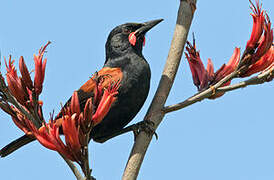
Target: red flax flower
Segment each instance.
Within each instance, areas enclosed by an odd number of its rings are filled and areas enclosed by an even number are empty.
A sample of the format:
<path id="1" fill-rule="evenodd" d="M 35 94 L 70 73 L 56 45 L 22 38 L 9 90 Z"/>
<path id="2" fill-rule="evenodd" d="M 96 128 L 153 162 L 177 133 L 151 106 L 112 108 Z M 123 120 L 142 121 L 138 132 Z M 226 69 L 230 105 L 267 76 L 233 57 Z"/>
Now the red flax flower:
<path id="1" fill-rule="evenodd" d="M 11 60 L 11 57 L 9 57 L 8 63 L 5 58 L 5 62 L 7 73 L 6 72 L 7 87 L 12 96 L 20 103 L 22 108 L 27 112 L 35 112 L 36 110 L 41 121 L 42 119 L 42 108 L 41 110 L 42 102 L 38 100 L 38 106 L 34 110 L 34 105 L 32 101 L 32 98 L 34 90 L 34 84 L 31 78 L 23 57 L 20 57 L 19 63 L 19 67 L 21 74 L 21 78 L 17 73 L 16 69 L 14 65 L 14 60 Z M 26 118 L 20 110 L 15 107 L 8 102 L 3 98 L 0 102 L 0 108 L 6 112 L 11 115 L 12 119 L 17 126 L 24 132 L 29 135 L 32 135 L 32 131 L 30 125 L 29 127 L 30 120 Z M 38 59 L 42 61 L 42 57 L 46 47 L 49 43 L 39 51 Z M 38 65 L 34 70 L 39 72 L 39 71 L 44 73 L 45 61 L 44 61 L 41 69 Z M 42 122 L 34 122 L 37 127 L 41 123 Z M 34 77 L 39 79 L 39 73 Z M 41 81 L 39 87 L 42 87 Z M 36 100 L 39 94 L 36 94 Z M 36 62 L 38 58 L 34 58 Z M 43 90 L 40 88 L 40 92 Z"/>
<path id="2" fill-rule="evenodd" d="M 11 60 L 11 56 L 10 55 L 9 60 L 7 64 L 5 57 L 4 60 L 5 58 L 6 71 L 7 69 L 6 77 L 8 85 L 8 87 L 11 93 L 16 99 L 19 103 L 24 104 L 25 101 L 27 96 L 27 92 L 25 88 L 21 78 L 18 77 L 17 72 L 14 65 L 14 60 Z"/>
<path id="3" fill-rule="evenodd" d="M 211 85 L 214 85 L 226 76 L 233 72 L 237 67 L 239 62 L 240 56 L 240 50 L 239 48 L 235 48 L 234 52 L 228 63 L 221 66 L 221 68 L 214 73 L 214 68 L 211 59 L 208 59 L 207 69 L 206 70 L 201 60 L 199 53 L 196 49 L 195 40 L 193 42 L 193 47 L 188 41 L 187 44 L 188 46 L 186 47 L 187 53 L 185 53 L 187 59 L 189 63 L 190 69 L 191 70 L 194 84 L 196 85 L 199 91 L 203 90 L 207 88 Z M 230 81 L 226 83 L 222 86 L 230 85 Z"/>
<path id="4" fill-rule="evenodd" d="M 207 69 L 205 69 L 200 57 L 200 54 L 196 50 L 195 40 L 193 40 L 193 46 L 188 42 L 186 47 L 187 53 L 185 53 L 191 70 L 194 84 L 197 86 L 199 91 L 206 89 L 211 86 L 215 84 L 228 75 L 236 70 L 240 72 L 239 77 L 246 77 L 258 72 L 260 72 L 273 67 L 274 61 L 274 46 L 272 45 L 273 41 L 273 31 L 270 20 L 268 16 L 262 9 L 260 4 L 258 0 L 256 0 L 256 6 L 250 1 L 253 14 L 251 14 L 253 18 L 253 26 L 251 36 L 247 43 L 241 62 L 240 61 L 240 48 L 235 48 L 234 52 L 228 63 L 221 66 L 221 68 L 214 73 L 213 65 L 210 59 L 208 61 Z M 212 96 L 210 98 L 220 97 L 224 93 L 220 93 Z M 225 86 L 229 85 L 232 81 L 229 81 L 222 85 Z"/>
<path id="5" fill-rule="evenodd" d="M 61 118 L 54 120 L 50 119 L 49 123 L 44 122 L 42 126 L 38 130 L 31 121 L 26 121 L 27 126 L 39 142 L 45 147 L 52 150 L 56 151 L 60 153 L 69 159 L 78 163 L 80 163 L 81 155 L 81 145 L 79 140 L 80 136 L 79 134 L 80 128 L 80 124 L 78 123 L 79 119 L 79 113 L 72 113 L 74 109 L 73 108 L 78 105 L 79 107 L 79 101 L 74 101 L 77 97 L 77 93 L 74 93 L 72 98 L 73 100 L 69 108 L 65 110 L 64 114 Z M 60 125 L 62 125 L 63 133 L 65 137 L 65 143 L 61 140 L 59 131 L 60 129 Z"/>
<path id="6" fill-rule="evenodd" d="M 33 134 L 31 127 L 30 128 L 29 123 L 32 122 L 28 119 L 26 117 L 21 111 L 12 105 L 11 106 L 8 102 L 2 101 L 0 103 L 0 108 L 11 116 L 12 119 L 16 126 L 20 129 L 26 134 L 32 136 Z M 29 111 L 23 106 L 21 107 L 27 112 Z"/>
<path id="7" fill-rule="evenodd" d="M 112 84 L 114 85 L 107 87 L 109 88 L 105 90 L 98 106 L 96 111 L 92 117 L 92 122 L 93 120 L 94 125 L 96 125 L 101 122 L 104 117 L 106 116 L 109 111 L 111 106 L 116 99 L 116 97 L 114 97 L 118 94 L 118 90 L 120 86 L 120 82 L 118 81 L 119 82 Z"/>
<path id="8" fill-rule="evenodd" d="M 29 126 L 29 124 L 28 126 L 30 120 L 29 120 L 23 115 L 22 114 L 18 109 L 12 106 L 10 106 L 12 110 L 12 112 L 14 113 L 10 114 L 12 118 L 12 119 L 16 126 L 22 130 L 25 134 L 32 135 L 32 132 Z"/>
<path id="9" fill-rule="evenodd" d="M 23 58 L 21 56 L 19 63 L 19 67 L 22 77 L 18 77 L 14 64 L 10 57 L 9 62 L 5 61 L 7 72 L 7 78 L 8 88 L 11 93 L 21 105 L 20 109 L 18 109 L 12 105 L 3 98 L 0 102 L 0 107 L 6 112 L 11 115 L 13 121 L 22 131 L 28 135 L 33 136 L 44 146 L 49 149 L 59 152 L 69 159 L 80 164 L 82 163 L 83 155 L 83 148 L 87 145 L 89 138 L 89 134 L 92 128 L 102 121 L 109 111 L 111 106 L 115 101 L 120 85 L 120 81 L 113 83 L 112 81 L 106 89 L 103 85 L 105 77 L 94 78 L 95 83 L 94 98 L 86 101 L 84 110 L 81 110 L 77 92 L 74 92 L 69 107 L 64 107 L 60 118 L 53 120 L 52 117 L 48 124 L 43 120 L 41 108 L 42 104 L 38 102 L 38 108 L 32 103 L 32 96 L 35 95 L 37 99 L 42 91 L 42 87 L 45 75 L 46 59 L 43 61 L 43 56 L 47 47 L 50 42 L 48 42 L 45 46 L 40 49 L 38 56 L 34 55 L 35 69 L 34 81 L 32 81 L 31 77 Z M 21 112 L 22 108 L 27 112 L 34 112 L 37 111 L 38 115 L 42 122 L 42 126 L 38 129 L 36 122 L 33 122 L 29 119 Z M 60 126 L 62 126 L 62 131 L 64 135 L 64 141 L 60 137 Z"/>
<path id="10" fill-rule="evenodd" d="M 227 64 L 223 64 L 220 69 L 215 72 L 213 78 L 213 79 L 210 83 L 210 85 L 214 85 L 215 84 L 228 75 L 234 71 L 235 71 L 239 63 L 240 57 L 240 49 L 236 47 L 228 63 Z M 208 98 L 210 99 L 215 99 L 219 97 L 220 97 L 226 93 L 223 92 L 217 92 L 219 93 L 214 93 L 213 95 Z M 227 86 L 231 84 L 231 80 L 223 84 L 222 87 L 225 86 Z"/>
<path id="11" fill-rule="evenodd" d="M 30 74 L 28 70 L 23 57 L 21 56 L 19 60 L 19 69 L 22 76 L 22 79 L 24 83 L 29 90 L 33 89 L 33 83 L 31 79 Z"/>
<path id="12" fill-rule="evenodd" d="M 251 8 L 253 12 L 253 14 L 251 14 L 253 19 L 253 26 L 251 35 L 250 39 L 247 42 L 246 49 L 249 51 L 255 48 L 256 47 L 259 40 L 263 32 L 264 22 L 265 21 L 264 14 L 263 10 L 262 10 L 258 0 L 256 0 L 256 6 L 249 0 L 251 4 Z"/>
<path id="13" fill-rule="evenodd" d="M 237 67 L 239 63 L 240 57 L 240 48 L 235 48 L 235 49 L 232 56 L 231 57 L 228 63 L 227 64 L 223 64 L 219 70 L 215 73 L 214 78 L 214 82 L 211 84 L 214 84 L 218 82 L 225 77 L 234 71 Z M 228 81 L 228 82 L 224 84 L 225 85 L 223 86 L 231 84 L 230 83 L 230 81 Z"/>
<path id="14" fill-rule="evenodd" d="M 59 126 L 57 125 L 52 121 L 48 122 L 50 123 L 45 123 L 43 126 L 38 129 L 30 122 L 29 126 L 32 127 L 32 131 L 37 140 L 45 147 L 52 150 L 57 151 L 65 156 L 69 159 L 73 161 L 77 161 L 77 159 L 70 151 L 69 146 L 66 146 L 63 142 L 60 137 L 59 130 Z"/>
<path id="15" fill-rule="evenodd" d="M 251 75 L 257 72 L 259 72 L 265 69 L 270 65 L 273 60 L 273 57 L 271 56 L 271 52 L 273 52 L 272 44 L 273 42 L 273 28 L 271 28 L 271 23 L 269 18 L 267 14 L 262 10 L 261 11 L 261 6 L 259 5 L 259 1 L 256 1 L 256 6 L 250 2 L 252 6 L 251 5 L 251 10 L 252 8 L 254 14 L 251 14 L 253 18 L 253 27 L 250 39 L 248 40 L 244 54 L 243 62 L 241 62 L 240 67 L 245 66 L 244 72 L 243 70 L 240 75 L 242 77 L 246 77 Z"/>
<path id="16" fill-rule="evenodd" d="M 260 72 L 268 68 L 273 66 L 274 64 L 274 46 L 272 46 L 256 63 L 251 65 L 245 73 L 240 76 L 243 77 L 247 77 L 258 72 Z"/>
<path id="17" fill-rule="evenodd" d="M 97 84 L 99 91 L 103 91 L 102 97 L 96 97 L 100 99 L 96 111 L 92 111 L 94 110 L 91 98 L 87 100 L 84 110 L 84 112 L 80 112 L 80 106 L 77 92 L 74 92 L 71 101 L 70 106 L 66 108 L 63 112 L 63 116 L 59 119 L 46 123 L 38 130 L 29 122 L 29 127 L 37 139 L 41 144 L 47 148 L 52 150 L 57 151 L 62 154 L 69 159 L 76 162 L 80 164 L 83 150 L 82 148 L 84 147 L 86 142 L 85 139 L 87 138 L 91 128 L 101 122 L 101 121 L 109 111 L 112 104 L 116 99 L 120 82 L 112 84 L 107 89 L 103 90 L 101 85 Z M 60 139 L 59 128 L 62 124 L 63 133 L 65 137 L 65 143 Z"/>
<path id="18" fill-rule="evenodd" d="M 35 69 L 34 85 L 35 91 L 37 94 L 38 95 L 42 92 L 42 88 L 45 74 L 45 71 L 47 59 L 45 58 L 43 62 L 43 56 L 45 52 L 46 48 L 50 43 L 49 41 L 45 46 L 40 48 L 38 56 L 34 55 Z"/>
<path id="19" fill-rule="evenodd" d="M 213 65 L 210 59 L 209 61 L 208 66 L 208 72 L 205 68 L 200 57 L 200 54 L 196 49 L 195 39 L 193 39 L 193 47 L 190 42 L 187 42 L 187 46 L 186 48 L 187 52 L 185 54 L 189 64 L 190 69 L 192 73 L 193 82 L 194 84 L 198 89 L 200 91 L 208 87 L 209 79 L 209 74 L 211 74 L 212 76 L 213 66 Z"/>
<path id="20" fill-rule="evenodd" d="M 253 56 L 252 62 L 256 62 L 261 57 L 269 50 L 272 45 L 273 41 L 273 29 L 271 28 L 271 24 L 270 20 L 268 16 L 265 17 L 267 17 L 264 26 L 264 33 L 261 37 L 258 43 L 259 43 L 258 47 L 254 55 Z"/>
<path id="21" fill-rule="evenodd" d="M 34 83 L 31 79 L 31 77 L 26 65 L 23 57 L 21 55 L 19 62 L 19 69 L 22 77 L 18 77 L 16 69 L 14 65 L 14 61 L 13 59 L 12 61 L 10 56 L 8 63 L 5 58 L 6 70 L 7 70 L 6 77 L 8 88 L 13 96 L 14 96 L 19 103 L 24 106 L 31 103 L 32 101 L 32 93 L 35 88 L 36 96 L 38 96 L 42 91 L 42 86 L 44 78 L 46 63 L 46 58 L 43 62 L 43 56 L 47 46 L 51 43 L 49 41 L 45 46 L 40 48 L 38 56 L 34 55 L 35 68 L 35 72 Z"/>

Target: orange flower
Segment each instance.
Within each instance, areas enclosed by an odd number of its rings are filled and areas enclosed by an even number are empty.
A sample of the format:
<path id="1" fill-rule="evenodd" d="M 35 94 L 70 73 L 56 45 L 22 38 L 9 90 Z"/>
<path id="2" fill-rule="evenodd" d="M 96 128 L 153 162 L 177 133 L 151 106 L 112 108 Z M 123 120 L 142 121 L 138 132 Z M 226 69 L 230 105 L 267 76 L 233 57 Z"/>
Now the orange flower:
<path id="1" fill-rule="evenodd" d="M 251 6 L 251 8 L 254 14 L 251 14 L 253 18 L 253 27 L 250 39 L 248 40 L 244 54 L 243 62 L 241 62 L 240 67 L 245 66 L 249 66 L 256 63 L 262 56 L 264 56 L 267 51 L 271 48 L 273 41 L 273 30 L 271 27 L 271 23 L 267 13 L 264 12 L 259 4 L 259 0 L 256 0 L 256 7 L 250 0 Z M 246 74 L 245 73 L 244 70 L 242 73 Z"/>
<path id="2" fill-rule="evenodd" d="M 109 111 L 112 104 L 115 100 L 115 96 L 117 95 L 120 82 L 117 82 L 104 91 L 102 97 L 98 97 L 100 100 L 96 112 L 93 113 L 93 109 L 92 98 L 88 99 L 85 105 L 84 112 L 80 112 L 80 106 L 77 92 L 73 93 L 70 105 L 64 109 L 62 117 L 53 121 L 52 120 L 48 123 L 44 123 L 44 124 L 38 131 L 30 121 L 27 122 L 27 126 L 40 143 L 47 148 L 52 150 L 57 151 L 65 156 L 69 159 L 76 162 L 80 163 L 81 159 L 82 147 L 86 145 L 86 138 L 89 137 L 87 133 L 90 133 L 91 128 L 101 122 L 101 121 Z M 65 137 L 65 144 L 61 139 L 59 133 L 59 128 L 61 124 L 62 126 L 63 133 Z"/>
<path id="3" fill-rule="evenodd" d="M 35 72 L 34 85 L 31 79 L 31 78 L 23 57 L 21 55 L 19 62 L 19 67 L 21 74 L 22 77 L 18 77 L 17 72 L 14 65 L 14 60 L 11 60 L 11 55 L 9 58 L 8 64 L 5 58 L 6 70 L 7 70 L 6 77 L 8 85 L 8 87 L 11 93 L 16 99 L 20 104 L 25 105 L 27 104 L 30 105 L 32 101 L 32 92 L 33 88 L 35 88 L 36 96 L 40 96 L 39 95 L 42 91 L 42 86 L 44 78 L 45 69 L 46 63 L 46 59 L 42 62 L 44 52 L 46 48 L 50 42 L 49 41 L 46 45 L 39 50 L 39 54 L 38 56 L 34 55 L 35 67 Z M 39 101 L 40 106 L 41 105 L 41 101 Z"/>
<path id="4" fill-rule="evenodd" d="M 34 83 L 35 91 L 37 94 L 38 96 L 42 91 L 43 84 L 45 73 L 45 71 L 47 59 L 46 57 L 43 62 L 43 56 L 45 52 L 46 48 L 50 43 L 49 41 L 45 46 L 40 48 L 38 56 L 34 55 L 35 68 L 35 72 Z"/>
<path id="5" fill-rule="evenodd" d="M 28 70 L 23 57 L 21 56 L 19 60 L 19 69 L 21 73 L 23 82 L 24 82 L 28 89 L 31 90 L 33 87 L 33 83 L 31 79 L 30 74 Z"/>
<path id="6" fill-rule="evenodd" d="M 78 160 L 79 160 L 77 156 L 75 156 L 75 152 L 70 149 L 70 146 L 64 144 L 60 137 L 59 130 L 59 126 L 58 126 L 52 121 L 48 122 L 50 123 L 45 124 L 38 130 L 35 128 L 31 122 L 30 125 L 32 128 L 33 133 L 38 141 L 44 146 L 49 149 L 56 151 L 57 151 L 62 154 L 70 160 L 78 162 Z"/>
<path id="7" fill-rule="evenodd" d="M 79 131 L 80 125 L 78 124 L 77 126 L 76 121 L 77 121 L 79 117 L 77 119 L 77 114 L 75 113 L 70 116 L 68 115 L 63 116 L 63 120 L 62 125 L 63 131 L 65 138 L 66 145 L 67 145 L 69 150 L 74 154 L 79 154 L 81 150 L 81 146 L 79 138 L 81 138 L 79 135 Z"/>
<path id="8" fill-rule="evenodd" d="M 214 76 L 214 67 L 211 59 L 209 57 L 208 60 L 207 67 L 206 71 L 208 75 L 209 81 L 210 82 L 213 80 Z"/>
<path id="9" fill-rule="evenodd" d="M 258 72 L 266 70 L 268 68 L 273 66 L 273 39 L 273 31 L 270 20 L 267 14 L 262 10 L 259 0 L 256 0 L 256 6 L 250 1 L 253 14 L 251 14 L 253 18 L 253 26 L 251 36 L 247 43 L 241 62 L 240 61 L 240 48 L 235 48 L 234 52 L 228 63 L 221 66 L 221 68 L 214 73 L 213 65 L 210 59 L 208 61 L 207 69 L 205 69 L 200 57 L 200 54 L 196 50 L 195 40 L 193 40 L 193 47 L 188 41 L 186 46 L 187 53 L 185 53 L 191 70 L 194 84 L 197 86 L 199 91 L 207 88 L 211 85 L 215 84 L 228 75 L 233 72 L 237 69 L 240 72 L 239 77 L 246 77 Z M 220 97 L 224 93 L 220 93 L 210 97 L 213 98 Z M 231 82 L 230 80 L 221 86 L 228 86 Z"/>
<path id="10" fill-rule="evenodd" d="M 214 84 L 218 82 L 225 77 L 234 71 L 237 67 L 239 63 L 240 57 L 240 48 L 235 48 L 235 49 L 232 56 L 227 64 L 223 64 L 223 65 L 215 74 L 213 85 Z M 230 84 L 230 80 L 228 84 L 227 82 L 225 85 L 229 85 Z"/>
<path id="11" fill-rule="evenodd" d="M 6 71 L 7 69 L 6 77 L 8 85 L 8 87 L 11 93 L 16 99 L 19 103 L 24 104 L 27 96 L 26 90 L 22 83 L 22 80 L 18 77 L 17 72 L 14 65 L 14 60 L 11 60 L 11 55 L 9 58 L 9 62 L 7 63 L 5 58 Z"/>
<path id="12" fill-rule="evenodd" d="M 69 109 L 71 114 L 74 114 L 75 113 L 79 115 L 80 113 L 80 106 L 79 102 L 78 93 L 76 92 L 74 92 L 71 98 L 70 107 Z"/>
<path id="13" fill-rule="evenodd" d="M 120 82 L 119 81 L 114 84 L 115 85 L 109 86 L 109 88 L 105 90 L 98 106 L 96 111 L 92 117 L 92 120 L 94 124 L 94 126 L 101 122 L 102 120 L 106 115 L 109 111 L 112 104 L 116 99 L 116 97 L 114 97 L 118 94 L 118 90 L 120 86 Z"/>
<path id="14" fill-rule="evenodd" d="M 254 49 L 256 47 L 259 40 L 263 32 L 264 22 L 265 18 L 264 17 L 264 13 L 259 4 L 259 0 L 256 0 L 256 6 L 249 0 L 251 4 L 251 9 L 253 12 L 253 14 L 251 14 L 253 19 L 253 26 L 251 36 L 249 40 L 247 42 L 246 48 L 248 51 Z"/>
<path id="15" fill-rule="evenodd" d="M 272 46 L 265 54 L 265 55 L 260 58 L 255 64 L 252 64 L 244 74 L 241 74 L 241 77 L 247 77 L 255 73 L 260 72 L 274 65 L 274 46 Z"/>
<path id="16" fill-rule="evenodd" d="M 30 120 L 26 120 L 22 115 L 18 115 L 22 117 L 12 117 L 12 119 L 16 126 L 24 132 L 25 134 L 32 135 L 32 133 L 27 124 L 25 123 Z"/>
<path id="17" fill-rule="evenodd" d="M 215 84 L 228 75 L 234 71 L 235 71 L 239 63 L 240 57 L 240 50 L 239 48 L 235 48 L 234 52 L 228 63 L 221 66 L 221 68 L 214 73 L 214 68 L 211 59 L 208 59 L 208 64 L 206 70 L 201 60 L 199 53 L 196 49 L 195 40 L 193 40 L 193 47 L 188 41 L 187 44 L 186 51 L 187 49 L 186 57 L 189 63 L 190 69 L 192 73 L 192 77 L 193 79 L 194 85 L 196 85 L 199 91 L 201 91 L 210 87 L 210 85 L 214 85 Z M 211 98 L 211 99 L 219 97 L 223 95 L 225 93 L 218 93 L 209 98 Z M 224 84 L 221 86 L 226 86 L 230 84 L 232 82 L 230 81 L 229 81 Z"/>
<path id="18" fill-rule="evenodd" d="M 252 63 L 254 63 L 258 61 L 271 47 L 273 42 L 273 29 L 271 29 L 271 23 L 269 18 L 267 15 L 267 21 L 265 21 L 264 28 L 264 33 L 261 37 L 258 43 L 259 43 L 258 47 L 255 53 L 252 58 Z"/>
<path id="19" fill-rule="evenodd" d="M 198 51 L 196 49 L 195 38 L 193 41 L 193 45 L 192 47 L 191 43 L 187 42 L 187 46 L 186 48 L 187 52 L 185 54 L 189 64 L 190 69 L 192 73 L 193 82 L 194 84 L 198 89 L 200 91 L 208 87 L 209 80 L 208 76 L 209 76 L 208 74 L 212 73 L 213 67 L 211 60 L 209 60 L 208 68 L 207 66 L 208 72 L 205 68 L 200 57 L 200 55 Z"/>

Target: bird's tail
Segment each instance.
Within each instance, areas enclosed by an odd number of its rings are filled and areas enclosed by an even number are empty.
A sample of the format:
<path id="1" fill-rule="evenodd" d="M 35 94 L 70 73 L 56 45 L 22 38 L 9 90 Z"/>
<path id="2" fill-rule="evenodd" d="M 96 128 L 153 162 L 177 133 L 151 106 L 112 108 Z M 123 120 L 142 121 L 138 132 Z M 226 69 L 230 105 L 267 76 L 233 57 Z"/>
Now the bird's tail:
<path id="1" fill-rule="evenodd" d="M 7 156 L 18 149 L 27 144 L 35 140 L 35 138 L 31 136 L 25 135 L 13 141 L 0 150 L 0 157 L 5 157 Z"/>

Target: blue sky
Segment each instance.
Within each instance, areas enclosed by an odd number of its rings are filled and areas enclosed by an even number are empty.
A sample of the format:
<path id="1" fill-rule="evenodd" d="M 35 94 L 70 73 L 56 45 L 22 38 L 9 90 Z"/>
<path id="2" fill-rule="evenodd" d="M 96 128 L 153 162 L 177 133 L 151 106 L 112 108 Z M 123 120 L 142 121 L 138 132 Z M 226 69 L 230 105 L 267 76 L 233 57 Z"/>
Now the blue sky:
<path id="1" fill-rule="evenodd" d="M 28 66 L 33 68 L 33 54 L 37 52 L 39 48 L 49 40 L 52 42 L 46 55 L 48 59 L 45 82 L 41 99 L 44 103 L 44 114 L 47 118 L 52 110 L 59 111 L 61 102 L 63 103 L 71 96 L 72 92 L 80 87 L 93 73 L 101 68 L 105 58 L 104 45 L 108 34 L 115 26 L 127 22 L 141 22 L 161 18 L 165 20 L 147 34 L 145 47 L 143 53 L 150 64 L 152 72 L 151 90 L 148 98 L 143 108 L 132 123 L 142 120 L 156 89 L 168 52 L 175 24 L 179 0 L 171 1 L 141 0 L 132 2 L 124 0 L 108 1 L 33 1 L 10 0 L 1 2 L 0 20 L 1 24 L 0 33 L 0 43 L 1 55 L 7 57 L 10 53 L 17 61 L 22 54 Z M 274 162 L 273 81 L 266 84 L 239 90 L 229 93 L 216 100 L 206 100 L 184 109 L 167 115 L 157 131 L 160 140 L 153 139 L 145 158 L 138 178 L 144 180 L 158 179 L 217 180 L 270 180 L 274 179 Z M 252 23 L 248 0 L 212 1 L 205 1 L 199 0 L 197 5 L 197 9 L 190 32 L 195 32 L 197 45 L 204 63 L 210 57 L 213 61 L 215 68 L 219 68 L 223 63 L 227 62 L 236 46 L 243 48 L 251 33 Z M 57 153 L 44 148 L 36 142 L 25 147 L 8 157 L 0 160 L 0 179 L 16 180 L 21 179 L 75 179 L 69 169 Z M 133 134 L 129 133 L 113 139 L 103 144 L 90 142 L 90 152 L 93 175 L 99 180 L 121 179 L 122 174 L 133 143 Z M 185 58 L 183 57 L 173 88 L 167 101 L 167 105 L 173 104 L 183 100 L 196 93 L 196 88 L 192 83 L 191 74 Z M 12 122 L 8 116 L 0 111 L 0 148 L 23 134 Z M 261 0 L 271 19 L 274 19 L 273 11 L 274 0 Z M 5 69 L 2 65 L 1 69 L 2 73 Z M 240 81 L 236 79 L 234 83 Z"/>

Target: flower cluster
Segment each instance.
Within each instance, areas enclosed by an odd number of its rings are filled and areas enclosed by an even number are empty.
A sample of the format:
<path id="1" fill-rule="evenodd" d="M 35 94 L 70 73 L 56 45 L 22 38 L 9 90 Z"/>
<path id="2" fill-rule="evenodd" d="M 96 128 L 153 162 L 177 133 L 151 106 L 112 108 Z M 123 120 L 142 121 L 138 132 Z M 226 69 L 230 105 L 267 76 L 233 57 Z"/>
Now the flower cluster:
<path id="1" fill-rule="evenodd" d="M 256 1 L 256 6 L 250 2 L 253 13 L 252 15 L 253 19 L 253 27 L 252 31 L 251 36 L 247 43 L 246 48 L 241 59 L 240 56 L 240 48 L 235 48 L 234 52 L 228 63 L 223 65 L 214 73 L 213 62 L 209 58 L 206 70 L 203 64 L 199 53 L 196 49 L 195 38 L 193 41 L 193 45 L 187 41 L 186 53 L 185 54 L 189 64 L 194 84 L 198 89 L 198 91 L 201 91 L 210 87 L 210 86 L 215 84 L 228 75 L 233 72 L 237 70 L 240 77 L 246 77 L 258 72 L 260 72 L 272 67 L 273 67 L 274 63 L 274 46 L 272 45 L 273 41 L 273 31 L 270 20 L 268 16 L 261 8 L 259 1 Z M 209 98 L 215 98 L 219 97 L 225 93 L 220 93 L 218 94 L 214 94 Z M 224 86 L 230 85 L 231 80 L 221 85 Z"/>
<path id="2" fill-rule="evenodd" d="M 14 60 L 11 60 L 11 55 L 9 58 L 8 64 L 5 58 L 6 70 L 7 70 L 6 77 L 9 89 L 18 102 L 24 105 L 28 104 L 32 102 L 32 96 L 34 92 L 38 97 L 41 94 L 45 71 L 47 59 L 45 58 L 43 61 L 43 56 L 45 52 L 46 48 L 50 43 L 49 41 L 45 46 L 40 48 L 38 56 L 34 55 L 35 69 L 34 84 L 31 79 L 30 74 L 28 70 L 23 57 L 21 55 L 19 62 L 19 67 L 21 75 L 21 77 L 18 77 L 17 72 L 14 65 Z"/>
<path id="3" fill-rule="evenodd" d="M 2 98 L 0 103 L 0 107 L 6 112 L 11 115 L 14 122 L 19 128 L 27 134 L 32 134 L 31 130 L 28 128 L 27 124 L 29 120 L 20 112 L 23 110 L 30 114 L 34 114 L 36 119 L 35 126 L 40 126 L 43 120 L 42 111 L 42 105 L 43 105 L 42 101 L 39 101 L 39 95 L 41 94 L 42 90 L 45 72 L 47 58 L 43 59 L 44 54 L 46 49 L 50 42 L 48 42 L 45 46 L 40 48 L 38 55 L 34 55 L 35 70 L 34 81 L 32 81 L 30 73 L 26 65 L 23 57 L 20 57 L 19 64 L 19 69 L 22 76 L 18 76 L 16 69 L 14 65 L 14 60 L 11 60 L 11 55 L 9 58 L 8 63 L 5 58 L 5 63 L 7 72 L 6 74 L 7 88 L 10 93 L 20 105 L 21 110 L 14 106 L 9 104 L 10 100 L 8 100 L 4 92 L 2 92 Z M 2 80 L 5 79 L 1 77 Z M 2 85 L 4 82 L 2 81 Z"/>
<path id="4" fill-rule="evenodd" d="M 258 72 L 260 72 L 264 70 L 270 66 L 273 66 L 274 60 L 273 34 L 273 28 L 271 28 L 271 23 L 268 15 L 262 9 L 260 5 L 258 0 L 256 2 L 256 7 L 255 5 L 251 3 L 251 8 L 253 12 L 253 14 L 251 14 L 253 18 L 253 26 L 251 36 L 249 40 L 247 41 L 246 48 L 243 55 L 243 59 L 241 63 L 240 62 L 240 66 L 245 66 L 245 69 L 241 72 L 240 76 L 242 77 L 246 77 Z"/>
<path id="5" fill-rule="evenodd" d="M 34 81 L 33 81 L 22 56 L 20 59 L 19 66 L 21 76 L 18 76 L 16 69 L 14 65 L 14 61 L 10 57 L 8 62 L 5 60 L 7 72 L 6 74 L 7 86 L 4 81 L 4 77 L 0 74 L 0 108 L 10 115 L 15 124 L 26 134 L 36 138 L 44 147 L 58 152 L 67 158 L 80 164 L 83 165 L 84 157 L 84 148 L 88 145 L 90 130 L 102 121 L 109 111 L 111 106 L 116 99 L 120 85 L 120 81 L 116 82 L 105 83 L 105 77 L 100 76 L 96 73 L 91 79 L 95 85 L 94 88 L 94 96 L 86 101 L 84 109 L 80 109 L 80 104 L 77 91 L 73 93 L 71 100 L 62 110 L 55 120 L 52 116 L 50 120 L 47 124 L 43 118 L 42 107 L 43 103 L 38 99 L 42 91 L 45 74 L 46 61 L 43 57 L 48 43 L 40 49 L 38 55 L 34 55 L 35 68 Z M 61 139 L 60 134 L 64 134 L 64 141 Z"/>
<path id="6" fill-rule="evenodd" d="M 240 58 L 240 52 L 239 48 L 235 48 L 234 52 L 228 63 L 221 66 L 221 68 L 214 73 L 214 68 L 211 59 L 208 59 L 208 64 L 206 70 L 205 68 L 200 57 L 200 53 L 196 50 L 196 45 L 194 40 L 193 45 L 191 45 L 188 41 L 187 44 L 187 48 L 186 46 L 187 53 L 185 53 L 187 59 L 192 73 L 193 81 L 195 86 L 197 86 L 198 90 L 201 91 L 208 88 L 209 86 L 214 84 L 221 80 L 223 78 L 228 75 L 236 69 Z M 229 82 L 228 82 L 224 84 L 229 86 L 230 82 Z"/>
<path id="7" fill-rule="evenodd" d="M 97 86 L 99 91 L 103 92 L 101 97 L 96 96 L 98 99 L 94 101 L 90 97 L 86 102 L 85 107 L 83 112 L 81 112 L 80 107 L 78 96 L 78 92 L 74 92 L 69 106 L 63 108 L 62 115 L 59 119 L 51 120 L 49 123 L 45 123 L 38 129 L 32 124 L 30 122 L 29 126 L 37 140 L 44 146 L 49 149 L 56 151 L 62 154 L 69 159 L 78 163 L 81 164 L 83 158 L 84 148 L 88 143 L 90 130 L 101 121 L 109 111 L 111 104 L 115 101 L 119 86 L 119 82 L 109 86 L 104 92 L 100 84 Z M 65 143 L 61 140 L 59 130 L 60 132 L 60 126 L 62 126 L 62 130 L 65 138 Z M 95 101 L 99 101 L 98 106 L 95 111 L 94 104 Z"/>

